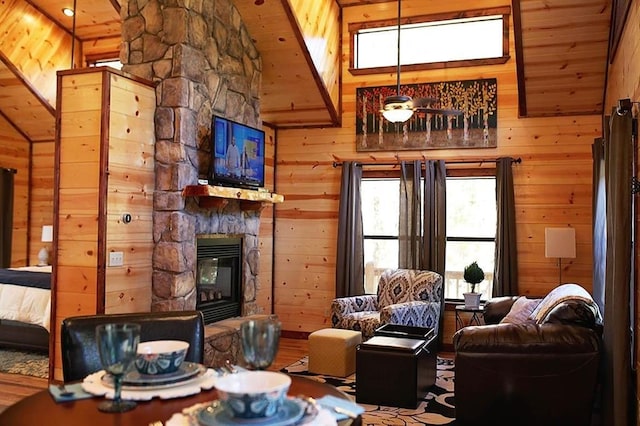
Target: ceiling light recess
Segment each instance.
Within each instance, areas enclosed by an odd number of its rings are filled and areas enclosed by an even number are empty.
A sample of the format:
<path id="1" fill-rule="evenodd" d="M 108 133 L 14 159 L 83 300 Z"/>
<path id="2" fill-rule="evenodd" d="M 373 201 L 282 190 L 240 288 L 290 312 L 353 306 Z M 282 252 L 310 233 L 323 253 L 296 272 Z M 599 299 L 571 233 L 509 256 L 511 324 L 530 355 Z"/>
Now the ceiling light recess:
<path id="1" fill-rule="evenodd" d="M 74 10 L 70 8 L 66 7 L 62 9 L 62 12 L 65 16 L 72 17 L 74 16 Z"/>

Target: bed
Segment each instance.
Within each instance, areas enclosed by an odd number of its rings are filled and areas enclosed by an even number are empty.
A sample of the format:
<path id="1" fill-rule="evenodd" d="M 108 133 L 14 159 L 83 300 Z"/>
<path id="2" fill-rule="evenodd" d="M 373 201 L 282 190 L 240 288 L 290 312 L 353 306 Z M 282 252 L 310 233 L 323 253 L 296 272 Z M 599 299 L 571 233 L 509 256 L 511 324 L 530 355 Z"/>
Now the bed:
<path id="1" fill-rule="evenodd" d="M 50 313 L 51 305 L 51 266 L 32 266 L 19 268 L 0 269 L 0 347 L 7 347 L 17 349 L 24 349 L 48 352 L 49 346 Z"/>

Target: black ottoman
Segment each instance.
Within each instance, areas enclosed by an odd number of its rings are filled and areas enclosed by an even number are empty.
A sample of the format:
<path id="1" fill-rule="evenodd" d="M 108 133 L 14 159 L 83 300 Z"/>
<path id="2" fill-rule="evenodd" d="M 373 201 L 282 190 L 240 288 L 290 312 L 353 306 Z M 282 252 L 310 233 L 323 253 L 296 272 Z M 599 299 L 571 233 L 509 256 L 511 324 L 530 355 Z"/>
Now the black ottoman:
<path id="1" fill-rule="evenodd" d="M 427 393 L 430 387 L 435 385 L 437 357 L 435 350 L 437 342 L 434 335 L 429 340 L 380 336 L 375 336 L 359 345 L 356 351 L 356 401 L 360 403 L 408 408 L 416 408 L 419 402 Z"/>

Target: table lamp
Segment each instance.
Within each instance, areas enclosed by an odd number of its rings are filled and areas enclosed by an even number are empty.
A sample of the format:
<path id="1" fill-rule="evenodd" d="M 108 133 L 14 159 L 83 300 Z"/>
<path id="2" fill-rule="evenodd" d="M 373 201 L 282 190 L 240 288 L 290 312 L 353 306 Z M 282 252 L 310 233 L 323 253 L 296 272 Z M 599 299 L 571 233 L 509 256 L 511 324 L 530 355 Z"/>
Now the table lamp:
<path id="1" fill-rule="evenodd" d="M 562 258 L 576 258 L 575 229 L 567 227 L 568 228 L 545 228 L 545 258 L 558 258 L 559 276 L 559 284 L 562 284 Z"/>
<path id="2" fill-rule="evenodd" d="M 44 225 L 42 228 L 42 232 L 41 241 L 45 243 L 49 243 L 53 241 L 53 225 Z M 43 246 L 38 254 L 38 259 L 39 261 L 38 266 L 48 266 L 48 255 L 49 255 L 47 247 Z"/>

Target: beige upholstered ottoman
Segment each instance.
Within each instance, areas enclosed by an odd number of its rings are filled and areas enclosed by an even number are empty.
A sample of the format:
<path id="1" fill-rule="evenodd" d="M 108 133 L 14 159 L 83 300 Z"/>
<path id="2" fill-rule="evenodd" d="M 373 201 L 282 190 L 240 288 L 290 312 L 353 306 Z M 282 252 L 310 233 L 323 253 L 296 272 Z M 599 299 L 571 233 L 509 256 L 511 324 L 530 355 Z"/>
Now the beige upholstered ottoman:
<path id="1" fill-rule="evenodd" d="M 308 368 L 310 372 L 340 377 L 345 377 L 355 372 L 356 347 L 362 342 L 362 337 L 361 332 L 357 331 L 342 329 L 326 328 L 314 332 L 309 335 L 309 359 Z"/>

